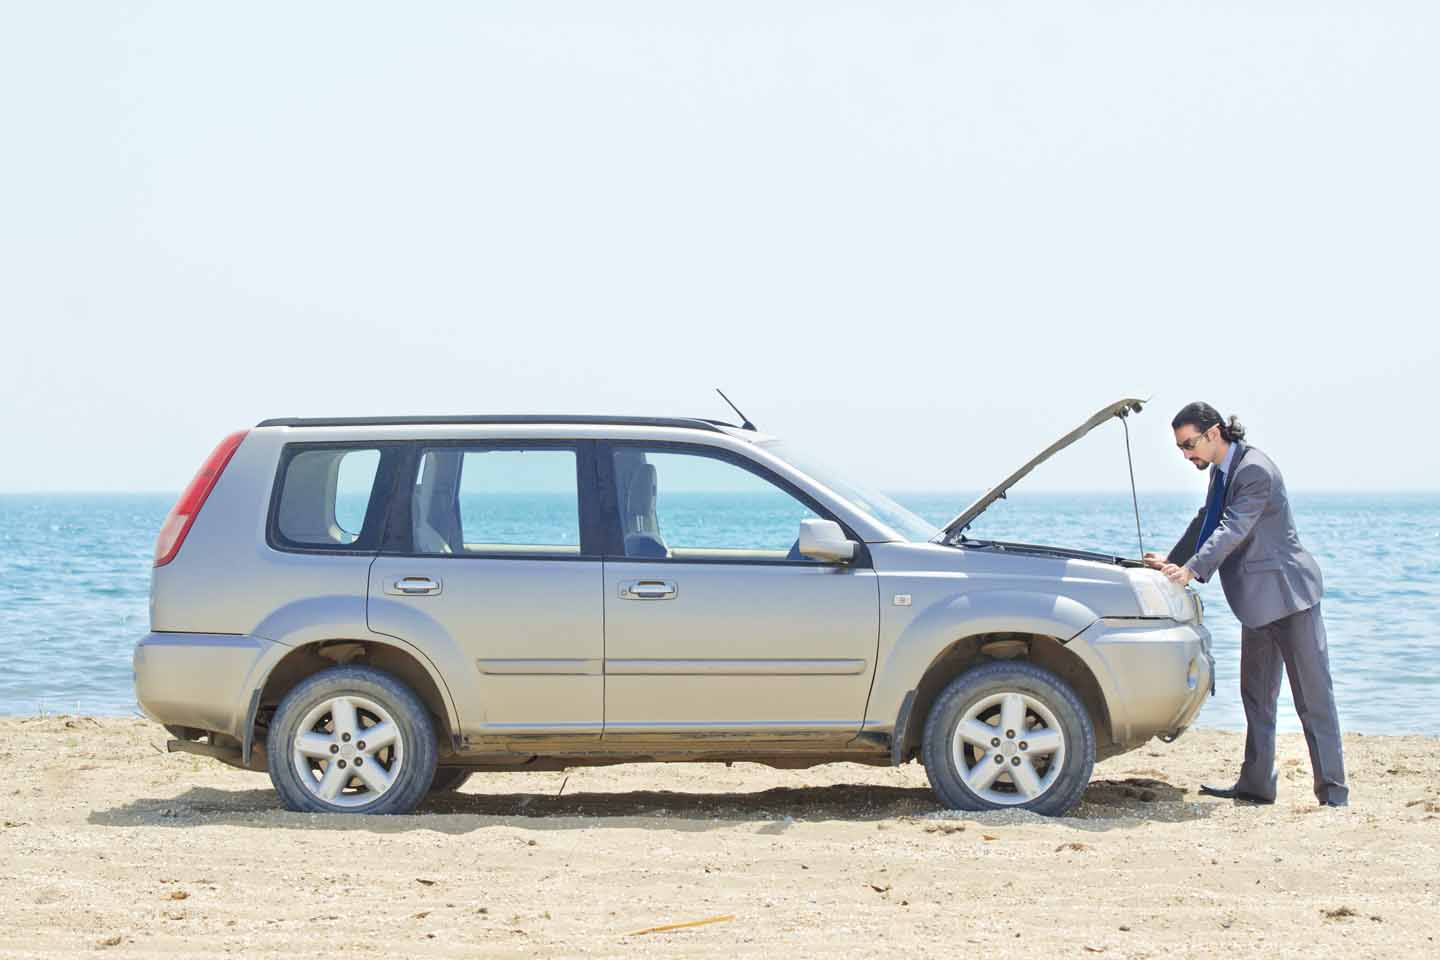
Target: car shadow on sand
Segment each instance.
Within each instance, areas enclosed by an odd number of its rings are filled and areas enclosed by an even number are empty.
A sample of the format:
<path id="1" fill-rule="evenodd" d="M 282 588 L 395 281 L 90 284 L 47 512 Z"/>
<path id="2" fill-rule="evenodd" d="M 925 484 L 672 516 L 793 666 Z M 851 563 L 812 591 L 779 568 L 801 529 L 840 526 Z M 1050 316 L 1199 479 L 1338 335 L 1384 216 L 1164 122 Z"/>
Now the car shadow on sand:
<path id="1" fill-rule="evenodd" d="M 548 830 L 645 827 L 689 832 L 728 829 L 751 823 L 762 832 L 782 832 L 797 823 L 826 821 L 971 820 L 981 823 L 1046 822 L 1088 831 L 1123 829 L 1155 822 L 1179 822 L 1209 817 L 1216 805 L 1187 799 L 1186 791 L 1158 779 L 1131 778 L 1092 781 L 1078 806 L 1063 817 L 1050 819 L 1019 810 L 964 812 L 944 810 L 929 788 L 847 784 L 799 787 L 778 787 L 752 792 L 678 792 L 668 791 L 578 792 L 560 794 L 459 792 L 430 796 L 414 814 L 398 816 L 293 813 L 282 809 L 273 790 L 224 790 L 196 787 L 174 798 L 142 798 L 89 815 L 90 824 L 125 827 L 185 827 L 214 824 L 274 828 L 361 830 L 384 833 L 426 830 L 457 834 L 498 826 Z"/>

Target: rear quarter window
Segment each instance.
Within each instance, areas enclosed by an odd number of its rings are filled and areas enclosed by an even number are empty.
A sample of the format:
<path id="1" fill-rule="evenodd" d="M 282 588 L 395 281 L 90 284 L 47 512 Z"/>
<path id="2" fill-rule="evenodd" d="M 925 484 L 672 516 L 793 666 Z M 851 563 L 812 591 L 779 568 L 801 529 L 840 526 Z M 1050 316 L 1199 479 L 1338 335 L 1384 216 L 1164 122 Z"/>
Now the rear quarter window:
<path id="1" fill-rule="evenodd" d="M 272 517 L 272 536 L 278 545 L 291 548 L 329 550 L 372 550 L 378 537 L 378 499 L 375 495 L 382 457 L 380 448 L 357 446 L 353 447 L 288 448 L 283 460 Z"/>

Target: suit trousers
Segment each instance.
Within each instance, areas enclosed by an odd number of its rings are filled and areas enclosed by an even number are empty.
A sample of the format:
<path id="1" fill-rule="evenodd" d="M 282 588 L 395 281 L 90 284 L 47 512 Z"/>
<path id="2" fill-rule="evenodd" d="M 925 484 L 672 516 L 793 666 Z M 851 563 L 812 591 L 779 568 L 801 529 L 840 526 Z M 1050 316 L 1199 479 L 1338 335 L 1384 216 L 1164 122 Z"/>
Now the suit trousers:
<path id="1" fill-rule="evenodd" d="M 1321 802 L 1347 802 L 1349 793 L 1345 780 L 1340 729 L 1329 666 L 1327 640 L 1319 604 L 1257 628 L 1241 627 L 1241 696 L 1247 722 L 1245 754 L 1237 789 L 1272 800 L 1276 797 L 1275 745 L 1277 708 L 1282 672 L 1288 675 L 1294 701 L 1308 747 L 1317 799 Z"/>

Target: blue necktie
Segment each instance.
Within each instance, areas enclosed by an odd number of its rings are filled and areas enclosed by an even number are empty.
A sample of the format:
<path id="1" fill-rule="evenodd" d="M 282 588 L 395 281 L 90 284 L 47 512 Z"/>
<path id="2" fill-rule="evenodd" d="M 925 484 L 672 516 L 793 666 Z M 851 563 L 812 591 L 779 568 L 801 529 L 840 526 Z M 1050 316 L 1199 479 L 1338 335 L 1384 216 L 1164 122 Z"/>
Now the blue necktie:
<path id="1" fill-rule="evenodd" d="M 1223 510 L 1224 495 L 1226 483 L 1226 475 L 1217 466 L 1214 470 L 1215 475 L 1207 502 L 1206 511 L 1196 548 L 1197 552 L 1218 526 Z"/>

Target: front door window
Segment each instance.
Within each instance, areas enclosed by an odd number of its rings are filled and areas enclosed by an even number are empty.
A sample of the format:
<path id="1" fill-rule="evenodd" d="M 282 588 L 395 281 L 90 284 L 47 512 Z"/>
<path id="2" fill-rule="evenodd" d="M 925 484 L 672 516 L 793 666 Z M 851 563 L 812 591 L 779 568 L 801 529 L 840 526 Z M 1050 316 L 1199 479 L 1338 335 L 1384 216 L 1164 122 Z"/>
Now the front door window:
<path id="1" fill-rule="evenodd" d="M 738 561 L 804 561 L 795 548 L 800 521 L 816 517 L 815 512 L 786 491 L 740 465 L 718 457 L 686 452 L 664 452 L 624 446 L 613 449 L 617 502 L 625 556 L 638 559 L 718 559 Z"/>

